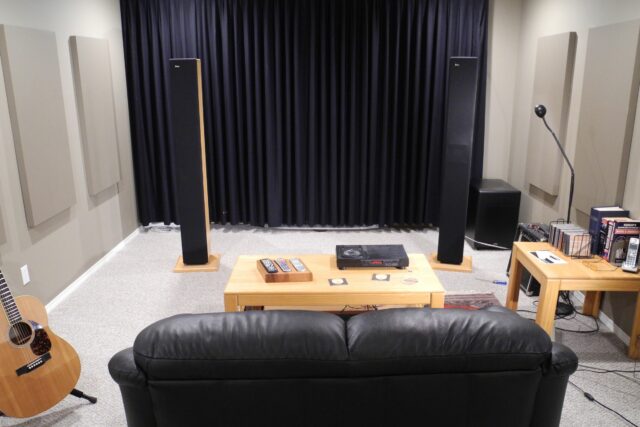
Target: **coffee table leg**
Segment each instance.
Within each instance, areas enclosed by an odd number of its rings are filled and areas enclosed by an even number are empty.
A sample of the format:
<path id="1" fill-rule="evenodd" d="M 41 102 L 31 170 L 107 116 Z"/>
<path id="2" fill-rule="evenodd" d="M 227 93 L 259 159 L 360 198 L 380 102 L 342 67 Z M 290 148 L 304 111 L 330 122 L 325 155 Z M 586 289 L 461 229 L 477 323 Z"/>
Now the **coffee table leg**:
<path id="1" fill-rule="evenodd" d="M 518 305 L 519 293 L 519 286 L 521 279 L 523 267 L 522 266 L 518 259 L 518 254 L 517 250 L 514 245 L 512 252 L 509 281 L 508 285 L 506 301 L 506 307 L 512 310 L 516 310 Z"/>
<path id="2" fill-rule="evenodd" d="M 633 325 L 630 338 L 630 343 L 628 353 L 628 357 L 635 359 L 640 359 L 640 340 L 638 339 L 640 334 L 640 293 L 639 291 L 637 298 Z"/>
<path id="3" fill-rule="evenodd" d="M 546 331 L 548 335 L 553 336 L 555 315 L 557 304 L 560 285 L 560 280 L 547 280 L 541 283 L 539 303 L 536 318 L 536 323 Z"/>
<path id="4" fill-rule="evenodd" d="M 431 297 L 430 308 L 444 308 L 444 293 L 440 292 L 436 293 L 431 293 Z"/>
<path id="5" fill-rule="evenodd" d="M 226 293 L 224 296 L 225 312 L 233 312 L 240 311 L 237 300 L 237 296 L 232 294 L 227 295 Z"/>

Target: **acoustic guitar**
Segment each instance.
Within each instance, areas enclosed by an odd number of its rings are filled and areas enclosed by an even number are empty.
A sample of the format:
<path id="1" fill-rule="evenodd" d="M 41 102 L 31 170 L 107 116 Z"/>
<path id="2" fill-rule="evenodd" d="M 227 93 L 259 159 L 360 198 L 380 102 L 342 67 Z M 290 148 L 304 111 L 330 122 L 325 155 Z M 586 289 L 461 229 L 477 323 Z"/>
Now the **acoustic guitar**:
<path id="1" fill-rule="evenodd" d="M 80 374 L 80 362 L 77 353 L 67 342 L 53 334 L 49 328 L 46 310 L 42 303 L 32 296 L 21 296 L 13 298 L 3 275 L 0 270 L 0 298 L 4 314 L 0 314 L 0 411 L 8 416 L 22 418 L 36 415 L 50 408 L 59 402 L 74 389 Z"/>

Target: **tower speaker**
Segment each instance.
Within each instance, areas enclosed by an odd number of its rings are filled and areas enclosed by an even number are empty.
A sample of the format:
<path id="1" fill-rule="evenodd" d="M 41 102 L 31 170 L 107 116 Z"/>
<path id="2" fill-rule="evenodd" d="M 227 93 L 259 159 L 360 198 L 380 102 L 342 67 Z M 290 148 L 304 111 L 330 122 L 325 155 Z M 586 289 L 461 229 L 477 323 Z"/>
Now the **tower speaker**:
<path id="1" fill-rule="evenodd" d="M 209 253 L 210 235 L 210 226 L 208 208 L 207 178 L 204 137 L 202 90 L 200 59 L 170 59 L 171 116 L 172 138 L 173 138 L 178 207 L 178 218 L 180 223 L 182 247 L 182 261 L 185 267 L 192 265 L 203 265 L 211 262 Z M 175 271 L 179 271 L 180 259 Z"/>
<path id="2" fill-rule="evenodd" d="M 451 57 L 449 61 L 444 133 L 444 158 L 442 170 L 442 184 L 439 235 L 437 259 L 440 263 L 449 264 L 461 264 L 463 260 L 463 253 L 470 180 L 472 151 L 476 112 L 477 91 L 479 70 L 479 62 L 477 57 Z"/>

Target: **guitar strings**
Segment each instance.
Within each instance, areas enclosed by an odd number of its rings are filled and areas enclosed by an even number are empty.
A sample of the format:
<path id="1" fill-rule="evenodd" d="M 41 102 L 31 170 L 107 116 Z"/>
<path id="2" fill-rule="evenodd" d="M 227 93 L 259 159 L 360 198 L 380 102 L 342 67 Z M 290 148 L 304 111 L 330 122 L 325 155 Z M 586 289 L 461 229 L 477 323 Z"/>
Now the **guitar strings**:
<path id="1" fill-rule="evenodd" d="M 2 272 L 0 270 L 0 300 L 3 306 L 3 311 L 7 319 L 10 330 L 13 328 L 18 339 L 18 343 L 24 342 L 28 342 L 31 334 L 29 332 L 23 333 L 19 327 L 14 327 L 18 322 L 13 323 L 8 311 L 9 309 L 16 310 L 19 315 L 20 313 L 16 303 L 11 294 L 10 290 Z M 18 353 L 19 351 L 27 361 L 32 358 L 32 354 L 30 350 L 26 348 L 24 344 L 16 344 Z M 8 338 L 11 340 L 10 331 Z M 10 308 L 12 304 L 14 308 Z M 21 316 L 19 316 L 21 320 Z"/>
<path id="2" fill-rule="evenodd" d="M 22 320 L 19 310 L 15 301 L 12 296 L 10 289 L 1 270 L 0 272 L 0 297 L 4 310 L 5 315 L 6 316 L 11 329 L 19 322 L 13 323 L 9 314 L 8 309 L 15 310 L 20 320 Z M 14 330 L 18 337 L 18 343 L 24 341 L 25 343 L 29 341 L 31 333 L 28 331 L 22 332 L 20 327 L 16 327 Z M 23 344 L 19 345 L 16 344 L 21 352 L 22 352 L 25 359 L 30 359 L 31 353 Z"/>
<path id="3" fill-rule="evenodd" d="M 27 332 L 22 332 L 21 328 L 15 326 L 20 322 L 13 322 L 9 313 L 9 310 L 16 310 L 20 314 L 14 299 L 12 303 L 10 290 L 2 272 L 0 272 L 0 299 L 4 309 L 3 311 L 8 322 L 10 329 L 14 328 L 14 331 L 18 338 L 18 342 L 27 341 L 31 334 Z M 21 344 L 20 346 L 21 350 L 26 355 L 28 353 Z M 9 339 L 11 338 L 9 333 Z"/>

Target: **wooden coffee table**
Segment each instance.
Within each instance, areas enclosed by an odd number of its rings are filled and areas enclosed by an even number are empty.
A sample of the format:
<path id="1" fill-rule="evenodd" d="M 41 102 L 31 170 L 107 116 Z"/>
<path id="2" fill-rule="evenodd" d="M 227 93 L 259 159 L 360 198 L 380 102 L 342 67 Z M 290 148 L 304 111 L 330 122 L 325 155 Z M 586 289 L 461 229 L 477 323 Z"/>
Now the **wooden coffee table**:
<path id="1" fill-rule="evenodd" d="M 272 255 L 239 256 L 224 292 L 225 312 L 242 311 L 247 306 L 309 307 L 323 310 L 322 306 L 385 305 L 420 306 L 430 305 L 435 308 L 442 308 L 444 304 L 444 289 L 423 254 L 409 254 L 410 265 L 404 270 L 392 268 L 365 268 L 338 270 L 335 255 L 322 254 L 308 255 Z M 265 283 L 256 266 L 256 260 L 263 258 L 300 258 L 313 274 L 313 281 L 307 282 Z M 333 278 L 346 278 L 348 285 L 331 286 L 328 281 Z M 390 281 L 374 281 L 371 276 L 377 273 L 390 274 Z"/>

